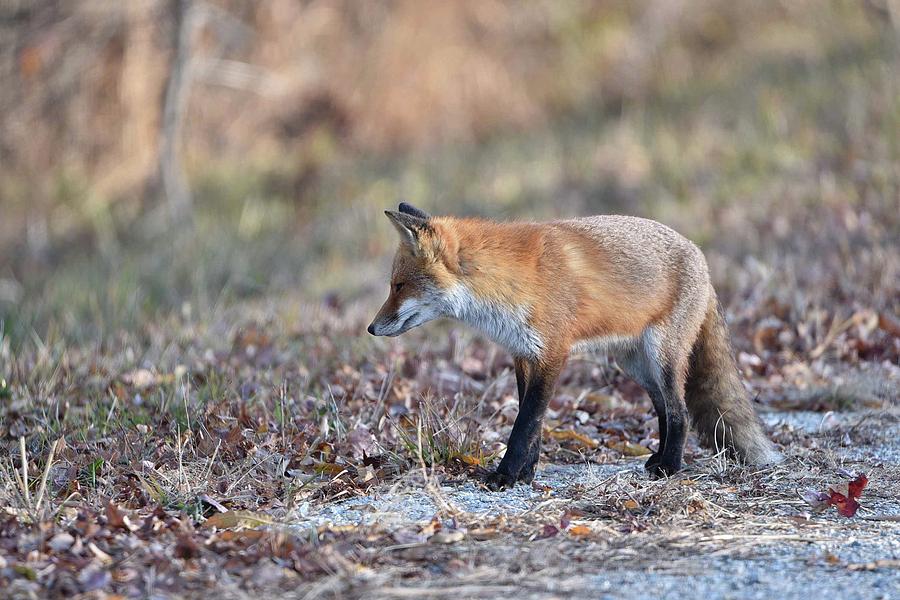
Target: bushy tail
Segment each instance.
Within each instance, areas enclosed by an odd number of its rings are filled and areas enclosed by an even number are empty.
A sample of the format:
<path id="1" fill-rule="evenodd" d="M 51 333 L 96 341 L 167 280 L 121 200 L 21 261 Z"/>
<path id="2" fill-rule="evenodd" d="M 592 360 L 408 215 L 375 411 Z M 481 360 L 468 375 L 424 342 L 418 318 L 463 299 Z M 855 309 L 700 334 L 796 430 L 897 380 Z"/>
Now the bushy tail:
<path id="1" fill-rule="evenodd" d="M 705 445 L 714 449 L 726 448 L 750 464 L 764 465 L 780 462 L 783 458 L 765 434 L 739 377 L 730 346 L 727 328 L 716 296 L 713 290 L 702 327 L 692 350 L 685 388 L 685 401 L 701 441 Z"/>

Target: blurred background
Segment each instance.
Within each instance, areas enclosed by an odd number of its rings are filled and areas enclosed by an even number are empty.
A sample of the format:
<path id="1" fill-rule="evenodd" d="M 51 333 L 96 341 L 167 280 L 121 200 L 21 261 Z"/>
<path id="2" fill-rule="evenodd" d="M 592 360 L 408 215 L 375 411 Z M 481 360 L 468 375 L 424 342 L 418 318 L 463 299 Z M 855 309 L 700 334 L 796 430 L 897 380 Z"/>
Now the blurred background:
<path id="1" fill-rule="evenodd" d="M 785 320 L 822 308 L 849 314 L 861 307 L 898 315 L 900 211 L 900 1 L 759 0 L 594 0 L 476 1 L 224 0 L 2 0 L 0 13 L 0 323 L 13 344 L 52 332 L 67 339 L 93 339 L 170 314 L 201 314 L 239 300 L 289 297 L 339 308 L 356 303 L 373 310 L 387 292 L 387 269 L 397 239 L 381 212 L 404 199 L 434 213 L 532 219 L 624 212 L 656 218 L 683 232 L 704 247 L 725 303 L 738 312 L 743 301 Z"/>

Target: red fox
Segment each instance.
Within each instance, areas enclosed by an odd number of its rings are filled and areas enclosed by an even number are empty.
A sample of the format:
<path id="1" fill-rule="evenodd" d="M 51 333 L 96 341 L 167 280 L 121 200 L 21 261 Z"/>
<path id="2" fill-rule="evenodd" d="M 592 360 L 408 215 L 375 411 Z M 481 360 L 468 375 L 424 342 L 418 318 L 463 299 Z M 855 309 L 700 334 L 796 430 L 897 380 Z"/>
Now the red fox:
<path id="1" fill-rule="evenodd" d="M 373 335 L 396 336 L 438 317 L 451 317 L 479 330 L 512 353 L 520 405 L 504 457 L 485 482 L 492 491 L 533 480 L 540 453 L 542 421 L 556 381 L 572 350 L 610 353 L 624 371 L 648 392 L 659 420 L 659 448 L 645 464 L 652 476 L 668 476 L 680 470 L 689 411 L 702 443 L 726 449 L 750 464 L 774 464 L 783 458 L 766 437 L 734 365 L 726 325 L 701 251 L 691 241 L 656 221 L 627 216 L 599 216 L 541 223 L 501 223 L 478 219 L 431 216 L 404 202 L 397 211 L 384 211 L 402 238 L 393 265 L 389 297 L 367 329 Z"/>

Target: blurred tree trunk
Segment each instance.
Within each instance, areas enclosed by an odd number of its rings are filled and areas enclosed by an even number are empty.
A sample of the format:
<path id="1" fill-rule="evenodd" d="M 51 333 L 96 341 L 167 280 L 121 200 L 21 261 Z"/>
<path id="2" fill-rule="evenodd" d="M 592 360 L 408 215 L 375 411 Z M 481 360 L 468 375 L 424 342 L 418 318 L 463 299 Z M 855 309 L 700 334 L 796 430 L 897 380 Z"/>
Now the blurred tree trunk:
<path id="1" fill-rule="evenodd" d="M 193 36 L 194 22 L 192 8 L 192 0 L 170 0 L 174 18 L 172 40 L 173 54 L 164 99 L 159 161 L 159 168 L 170 216 L 175 223 L 193 219 L 192 199 L 181 161 L 180 139 L 190 88 L 191 47 Z"/>

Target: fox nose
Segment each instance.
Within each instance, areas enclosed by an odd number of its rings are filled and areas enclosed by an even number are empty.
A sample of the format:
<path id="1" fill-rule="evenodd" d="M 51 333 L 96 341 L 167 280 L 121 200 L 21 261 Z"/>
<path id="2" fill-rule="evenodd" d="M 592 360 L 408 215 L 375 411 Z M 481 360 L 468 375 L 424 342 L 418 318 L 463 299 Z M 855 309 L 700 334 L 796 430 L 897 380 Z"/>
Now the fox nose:
<path id="1" fill-rule="evenodd" d="M 374 322 L 367 327 L 367 332 L 372 335 L 376 335 L 375 334 Z"/>

